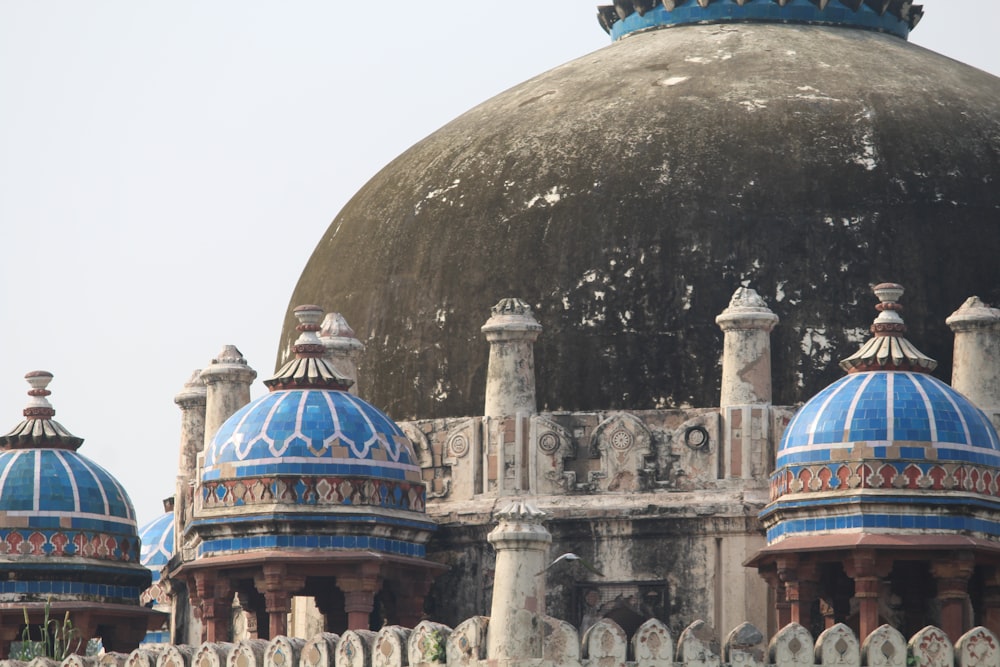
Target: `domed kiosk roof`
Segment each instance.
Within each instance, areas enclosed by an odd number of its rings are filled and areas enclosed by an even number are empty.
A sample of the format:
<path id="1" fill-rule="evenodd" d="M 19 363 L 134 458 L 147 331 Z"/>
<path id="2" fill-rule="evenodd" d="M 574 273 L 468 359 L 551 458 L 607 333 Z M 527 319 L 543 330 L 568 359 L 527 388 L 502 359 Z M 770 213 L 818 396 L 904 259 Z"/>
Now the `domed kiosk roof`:
<path id="1" fill-rule="evenodd" d="M 207 450 L 191 526 L 202 535 L 199 557 L 266 549 L 323 548 L 365 549 L 406 556 L 424 556 L 424 542 L 435 525 L 424 515 L 426 490 L 410 440 L 389 417 L 348 391 L 351 381 L 341 375 L 326 357 L 326 348 L 316 335 L 324 312 L 314 305 L 295 308 L 301 334 L 295 345 L 295 356 L 267 381 L 270 393 L 249 403 L 230 417 L 213 438 Z"/>
<path id="2" fill-rule="evenodd" d="M 154 582 L 159 580 L 159 570 L 168 563 L 174 551 L 174 533 L 173 524 L 174 516 L 172 511 L 161 515 L 141 528 L 140 537 L 142 544 L 140 562 L 152 571 Z"/>
<path id="3" fill-rule="evenodd" d="M 960 393 L 928 374 L 936 364 L 907 341 L 898 301 L 904 290 L 898 284 L 886 283 L 875 286 L 880 314 L 871 327 L 875 337 L 841 364 L 850 373 L 809 400 L 797 413 L 783 434 L 772 479 L 772 502 L 762 514 L 770 544 L 788 537 L 860 531 L 963 534 L 1000 541 L 1000 439 L 988 417 Z"/>
<path id="4" fill-rule="evenodd" d="M 1000 187 L 1000 79 L 863 25 L 795 22 L 794 13 L 821 5 L 849 16 L 877 16 L 868 3 L 746 0 L 744 9 L 767 8 L 766 19 L 736 21 L 710 15 L 724 6 L 736 12 L 737 2 L 695 3 L 670 3 L 693 17 L 684 25 L 632 32 L 612 45 L 520 84 L 462 115 L 409 149 L 368 182 L 341 211 L 320 240 L 290 300 L 344 311 L 367 348 L 362 360 L 367 398 L 400 419 L 481 414 L 487 357 L 477 315 L 508 294 L 522 295 L 546 321 L 546 331 L 535 346 L 540 410 L 637 409 L 686 404 L 708 406 L 718 401 L 718 374 L 704 371 L 717 360 L 721 334 L 711 323 L 730 286 L 748 280 L 781 311 L 782 323 L 773 337 L 775 404 L 805 401 L 837 378 L 836 359 L 851 353 L 865 296 L 859 284 L 878 282 L 877 267 L 889 266 L 920 295 L 911 305 L 917 332 L 931 354 L 945 359 L 951 342 L 947 332 L 923 325 L 929 312 L 947 312 L 982 285 L 1000 286 L 1000 268 L 991 249 L 1000 246 Z M 296 337 L 289 317 L 282 336 L 283 351 Z"/>
<path id="5" fill-rule="evenodd" d="M 133 506 L 124 489 L 111 474 L 75 450 L 84 442 L 51 418 L 56 414 L 47 398 L 52 373 L 37 371 L 25 375 L 31 387 L 23 421 L 0 438 L 0 549 L 0 560 L 7 575 L 0 583 L 0 598 L 4 601 L 30 601 L 46 595 L 58 600 L 85 600 L 138 605 L 139 593 L 149 584 L 150 574 L 139 565 L 140 545 Z"/>

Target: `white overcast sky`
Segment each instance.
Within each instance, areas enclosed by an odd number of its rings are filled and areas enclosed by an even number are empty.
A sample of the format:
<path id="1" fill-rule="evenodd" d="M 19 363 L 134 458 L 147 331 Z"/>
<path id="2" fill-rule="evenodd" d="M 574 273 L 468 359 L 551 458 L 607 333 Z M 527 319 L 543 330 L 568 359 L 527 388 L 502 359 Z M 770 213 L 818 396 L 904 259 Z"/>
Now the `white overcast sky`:
<path id="1" fill-rule="evenodd" d="M 115 473 L 130 493 L 142 524 L 161 513 L 160 499 L 172 493 L 177 459 L 179 412 L 172 400 L 194 368 L 202 367 L 227 343 L 237 344 L 263 379 L 272 371 L 283 314 L 300 271 L 328 225 L 353 192 L 396 155 L 464 110 L 527 78 L 608 44 L 595 18 L 595 2 L 582 0 L 350 3 L 328 0 L 173 0 L 164 3 L 138 0 L 0 0 L 0 432 L 17 424 L 26 401 L 24 372 L 50 370 L 56 419 L 85 441 L 81 452 Z M 926 15 L 911 41 L 1000 76 L 1000 3 L 995 0 L 924 0 Z"/>

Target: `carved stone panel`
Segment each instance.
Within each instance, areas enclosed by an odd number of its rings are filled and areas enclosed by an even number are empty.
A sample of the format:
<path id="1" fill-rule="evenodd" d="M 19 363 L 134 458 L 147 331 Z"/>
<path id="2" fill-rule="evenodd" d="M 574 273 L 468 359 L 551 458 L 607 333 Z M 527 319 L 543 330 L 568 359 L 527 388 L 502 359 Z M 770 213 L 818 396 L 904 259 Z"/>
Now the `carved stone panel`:
<path id="1" fill-rule="evenodd" d="M 541 495 L 562 494 L 575 489 L 575 473 L 566 470 L 565 461 L 575 457 L 576 451 L 571 434 L 562 426 L 548 418 L 536 415 L 531 418 L 530 427 L 530 435 L 533 445 L 528 464 L 532 492 Z"/>
<path id="2" fill-rule="evenodd" d="M 907 649 L 906 640 L 900 632 L 886 624 L 881 626 L 864 639 L 861 651 L 864 664 L 868 667 L 906 667 L 907 661 Z"/>
<path id="3" fill-rule="evenodd" d="M 926 626 L 913 636 L 908 643 L 908 650 L 918 667 L 954 667 L 954 646 L 944 631 L 934 626 Z"/>
<path id="4" fill-rule="evenodd" d="M 849 627 L 841 622 L 823 631 L 817 639 L 815 649 L 815 659 L 817 663 L 828 667 L 836 665 L 838 667 L 860 667 L 860 647 L 857 639 Z"/>
<path id="5" fill-rule="evenodd" d="M 597 491 L 632 492 L 643 490 L 651 487 L 656 474 L 656 464 L 652 459 L 652 436 L 649 430 L 640 419 L 628 413 L 616 413 L 601 422 L 594 431 L 591 442 L 591 455 L 601 459 L 601 477 L 596 478 Z"/>
<path id="6" fill-rule="evenodd" d="M 721 662 L 718 639 L 713 628 L 703 620 L 696 620 L 683 630 L 678 639 L 677 652 L 677 661 L 685 667 L 720 667 Z"/>
<path id="7" fill-rule="evenodd" d="M 672 667 L 674 654 L 674 641 L 667 626 L 657 619 L 653 618 L 643 623 L 636 632 L 632 640 L 633 653 L 638 667 Z"/>
<path id="8" fill-rule="evenodd" d="M 802 626 L 796 623 L 791 623 L 778 631 L 769 643 L 768 651 L 771 663 L 778 667 L 811 667 L 814 663 L 814 641 L 809 632 Z"/>

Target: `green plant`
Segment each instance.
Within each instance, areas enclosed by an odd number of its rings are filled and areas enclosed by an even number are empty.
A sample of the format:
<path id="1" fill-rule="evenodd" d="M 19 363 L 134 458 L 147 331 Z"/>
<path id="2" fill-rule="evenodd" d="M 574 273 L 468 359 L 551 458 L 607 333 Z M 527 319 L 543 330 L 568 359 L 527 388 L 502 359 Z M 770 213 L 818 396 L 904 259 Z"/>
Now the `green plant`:
<path id="1" fill-rule="evenodd" d="M 446 654 L 446 641 L 443 633 L 438 630 L 434 630 L 425 635 L 423 650 L 425 659 L 429 662 L 445 663 L 447 659 Z"/>
<path id="2" fill-rule="evenodd" d="M 42 623 L 34 626 L 30 623 L 27 608 L 22 608 L 25 626 L 22 632 L 22 640 L 19 646 L 11 652 L 10 659 L 29 661 L 36 657 L 46 657 L 59 661 L 78 651 L 83 644 L 83 640 L 80 636 L 78 629 L 74 627 L 67 610 L 61 622 L 57 619 L 51 617 L 51 600 L 46 600 L 43 619 Z M 39 639 L 32 639 L 32 629 L 37 631 Z"/>

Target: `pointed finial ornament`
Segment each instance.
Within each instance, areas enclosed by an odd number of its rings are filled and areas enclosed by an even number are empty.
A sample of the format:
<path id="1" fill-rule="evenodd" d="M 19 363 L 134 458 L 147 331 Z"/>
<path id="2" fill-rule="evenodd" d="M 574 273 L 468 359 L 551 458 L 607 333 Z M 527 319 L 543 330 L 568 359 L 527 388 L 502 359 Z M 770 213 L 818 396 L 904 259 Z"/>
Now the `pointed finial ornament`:
<path id="1" fill-rule="evenodd" d="M 346 390 L 355 382 L 336 370 L 326 355 L 326 347 L 317 334 L 320 330 L 324 315 L 322 308 L 315 305 L 300 305 L 293 310 L 293 314 L 299 321 L 297 328 L 300 334 L 292 347 L 295 357 L 287 362 L 270 378 L 263 383 L 273 391 L 283 389 L 306 388 L 326 388 L 338 390 Z"/>
<path id="2" fill-rule="evenodd" d="M 903 370 L 929 373 L 937 367 L 937 362 L 920 352 L 905 336 L 906 326 L 900 314 L 903 308 L 899 301 L 904 292 L 903 286 L 895 283 L 881 283 L 873 287 L 873 291 L 880 301 L 875 307 L 879 313 L 870 328 L 873 337 L 868 341 L 853 355 L 841 361 L 840 365 L 847 373 L 877 370 Z"/>
<path id="3" fill-rule="evenodd" d="M 31 388 L 27 393 L 30 398 L 22 413 L 25 418 L 7 434 L 0 436 L 0 450 L 11 449 L 44 448 L 77 450 L 83 442 L 83 439 L 73 435 L 54 419 L 55 411 L 47 397 L 52 394 L 47 388 L 53 377 L 48 371 L 31 371 L 24 376 Z"/>

